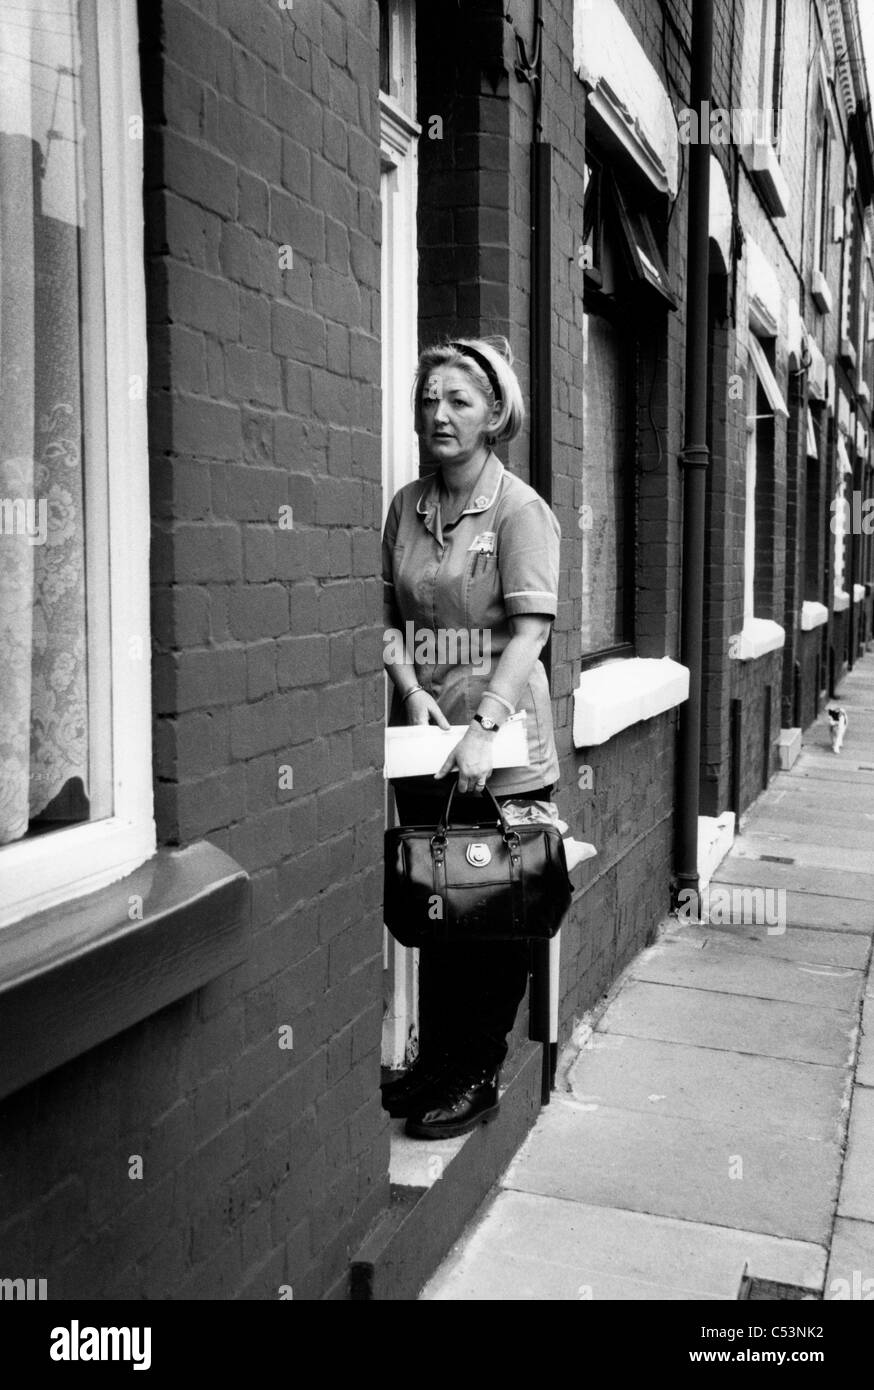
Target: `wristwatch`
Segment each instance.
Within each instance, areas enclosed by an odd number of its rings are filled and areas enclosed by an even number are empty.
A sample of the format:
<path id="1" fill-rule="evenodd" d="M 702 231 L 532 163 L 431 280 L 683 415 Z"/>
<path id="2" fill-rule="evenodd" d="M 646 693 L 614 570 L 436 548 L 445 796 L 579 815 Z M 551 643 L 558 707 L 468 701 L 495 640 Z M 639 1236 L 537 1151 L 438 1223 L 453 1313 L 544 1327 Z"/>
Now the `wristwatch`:
<path id="1" fill-rule="evenodd" d="M 486 732 L 493 733 L 497 733 L 501 725 L 495 720 L 487 716 L 476 713 L 473 717 L 474 721 L 478 723 Z"/>

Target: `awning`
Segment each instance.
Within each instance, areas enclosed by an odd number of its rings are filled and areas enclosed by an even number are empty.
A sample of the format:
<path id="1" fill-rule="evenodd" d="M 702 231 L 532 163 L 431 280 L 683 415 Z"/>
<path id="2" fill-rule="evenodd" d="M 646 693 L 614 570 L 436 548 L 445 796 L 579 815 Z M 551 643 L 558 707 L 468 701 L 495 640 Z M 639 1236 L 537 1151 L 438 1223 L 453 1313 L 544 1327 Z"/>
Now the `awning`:
<path id="1" fill-rule="evenodd" d="M 575 71 L 589 90 L 587 121 L 592 123 L 607 144 L 627 152 L 659 191 L 675 198 L 678 190 L 678 130 L 672 102 L 657 72 L 614 0 L 574 0 L 573 62 Z"/>
<path id="2" fill-rule="evenodd" d="M 751 362 L 762 386 L 769 404 L 775 415 L 779 414 L 788 418 L 788 410 L 778 383 L 762 348 L 755 336 L 751 333 L 748 340 L 748 346 Z"/>
<path id="3" fill-rule="evenodd" d="M 807 417 L 807 456 L 810 458 L 818 459 L 819 453 L 813 419 L 810 411 L 808 408 Z"/>

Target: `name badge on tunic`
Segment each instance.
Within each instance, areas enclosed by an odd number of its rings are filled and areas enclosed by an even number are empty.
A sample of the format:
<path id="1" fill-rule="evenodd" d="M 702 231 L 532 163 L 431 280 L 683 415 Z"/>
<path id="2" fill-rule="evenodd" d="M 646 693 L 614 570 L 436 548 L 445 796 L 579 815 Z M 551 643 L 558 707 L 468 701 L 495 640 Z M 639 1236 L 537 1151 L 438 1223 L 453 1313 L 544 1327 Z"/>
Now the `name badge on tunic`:
<path id="1" fill-rule="evenodd" d="M 469 547 L 469 552 L 474 552 L 484 554 L 494 554 L 496 549 L 496 532 L 487 531 L 477 535 L 472 543 Z"/>

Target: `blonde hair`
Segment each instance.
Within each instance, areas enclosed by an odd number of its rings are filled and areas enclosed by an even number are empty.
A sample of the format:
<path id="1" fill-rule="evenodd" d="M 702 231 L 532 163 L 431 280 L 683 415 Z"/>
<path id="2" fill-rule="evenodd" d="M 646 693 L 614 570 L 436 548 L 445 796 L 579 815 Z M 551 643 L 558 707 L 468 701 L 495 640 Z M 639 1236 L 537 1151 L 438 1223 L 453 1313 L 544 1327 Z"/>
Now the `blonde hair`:
<path id="1" fill-rule="evenodd" d="M 414 424 L 418 434 L 422 429 L 422 394 L 427 375 L 436 368 L 451 367 L 463 371 L 486 400 L 496 418 L 487 435 L 490 442 L 512 441 L 520 432 L 524 422 L 525 410 L 520 386 L 512 365 L 512 352 L 507 338 L 496 336 L 487 338 L 456 338 L 425 348 L 420 355 L 415 374 L 413 390 Z M 478 362 L 473 354 L 482 357 L 483 363 Z M 471 356 L 464 353 L 464 348 L 471 349 Z"/>

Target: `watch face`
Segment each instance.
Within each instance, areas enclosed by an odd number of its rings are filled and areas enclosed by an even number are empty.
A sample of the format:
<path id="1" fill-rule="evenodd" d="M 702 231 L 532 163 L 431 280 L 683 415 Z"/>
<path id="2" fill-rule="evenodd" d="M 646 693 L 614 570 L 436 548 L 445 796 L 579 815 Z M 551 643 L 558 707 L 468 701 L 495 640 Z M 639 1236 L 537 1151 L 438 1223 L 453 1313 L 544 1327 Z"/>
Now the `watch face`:
<path id="1" fill-rule="evenodd" d="M 486 731 L 492 731 L 497 730 L 498 726 L 495 720 L 487 716 L 475 715 L 476 719 Z"/>

